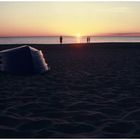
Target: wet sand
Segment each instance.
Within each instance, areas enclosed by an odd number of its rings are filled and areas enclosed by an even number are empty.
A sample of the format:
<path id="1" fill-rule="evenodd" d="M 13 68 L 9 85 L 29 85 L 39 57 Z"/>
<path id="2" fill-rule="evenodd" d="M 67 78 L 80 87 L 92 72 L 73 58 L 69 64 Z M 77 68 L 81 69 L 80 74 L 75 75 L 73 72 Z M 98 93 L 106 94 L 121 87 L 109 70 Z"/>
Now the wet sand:
<path id="1" fill-rule="evenodd" d="M 48 45 L 42 45 L 32 44 L 31 46 L 42 50 L 47 60 L 51 70 L 44 74 L 31 76 L 19 76 L 0 73 L 0 137 L 3 138 L 140 138 L 140 43 L 97 43 L 95 44 L 82 44 Z M 16 47 L 20 45 L 1 45 L 0 49 Z"/>

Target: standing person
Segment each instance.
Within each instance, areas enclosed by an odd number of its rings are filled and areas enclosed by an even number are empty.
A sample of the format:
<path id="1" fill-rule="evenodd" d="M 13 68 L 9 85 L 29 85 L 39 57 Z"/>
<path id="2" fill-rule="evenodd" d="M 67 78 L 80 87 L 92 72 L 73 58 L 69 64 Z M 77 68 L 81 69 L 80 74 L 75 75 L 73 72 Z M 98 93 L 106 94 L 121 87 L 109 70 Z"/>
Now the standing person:
<path id="1" fill-rule="evenodd" d="M 61 36 L 60 36 L 60 43 L 61 45 L 63 41 L 63 37 Z"/>
<path id="2" fill-rule="evenodd" d="M 88 35 L 87 37 L 87 44 L 88 42 Z"/>
<path id="3" fill-rule="evenodd" d="M 87 42 L 88 44 L 90 39 L 88 35 L 87 37 Z"/>

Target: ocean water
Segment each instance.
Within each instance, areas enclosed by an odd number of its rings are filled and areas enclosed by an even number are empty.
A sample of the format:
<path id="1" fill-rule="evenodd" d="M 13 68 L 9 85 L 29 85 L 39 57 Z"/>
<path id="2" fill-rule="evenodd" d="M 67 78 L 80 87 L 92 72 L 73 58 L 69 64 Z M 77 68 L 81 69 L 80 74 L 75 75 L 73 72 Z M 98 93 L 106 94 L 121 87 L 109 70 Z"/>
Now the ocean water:
<path id="1" fill-rule="evenodd" d="M 55 37 L 1 37 L 0 40 L 0 44 L 58 44 L 60 43 L 59 36 Z M 90 42 L 94 43 L 95 42 L 140 42 L 140 37 L 102 37 L 104 36 L 100 37 L 96 37 L 96 36 L 94 37 L 90 37 Z M 87 38 L 85 37 L 80 37 L 78 38 L 74 37 L 70 37 L 64 36 L 63 38 L 63 42 L 64 44 L 73 43 L 85 43 L 87 42 Z"/>

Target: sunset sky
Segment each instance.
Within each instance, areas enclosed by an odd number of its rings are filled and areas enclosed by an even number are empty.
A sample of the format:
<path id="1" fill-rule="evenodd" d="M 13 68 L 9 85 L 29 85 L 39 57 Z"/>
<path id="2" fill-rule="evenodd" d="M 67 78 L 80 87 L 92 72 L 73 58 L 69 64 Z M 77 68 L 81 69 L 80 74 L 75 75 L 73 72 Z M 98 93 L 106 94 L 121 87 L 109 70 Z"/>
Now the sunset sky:
<path id="1" fill-rule="evenodd" d="M 49 2 L 48 1 L 44 2 L 4 2 L 0 1 L 0 37 L 13 36 L 47 36 L 66 35 L 70 36 L 81 35 L 127 35 L 140 36 L 140 1 L 134 2 L 130 1 L 126 2 L 112 1 L 105 1 L 99 2 L 95 1 L 89 2 Z"/>

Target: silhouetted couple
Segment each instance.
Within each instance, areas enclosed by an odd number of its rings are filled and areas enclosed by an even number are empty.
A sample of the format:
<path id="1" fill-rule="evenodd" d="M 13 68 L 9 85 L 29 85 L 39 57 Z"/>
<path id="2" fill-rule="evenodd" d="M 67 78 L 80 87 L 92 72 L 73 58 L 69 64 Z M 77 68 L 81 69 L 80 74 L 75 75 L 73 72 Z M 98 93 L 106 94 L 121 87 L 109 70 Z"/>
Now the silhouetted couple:
<path id="1" fill-rule="evenodd" d="M 90 43 L 90 37 L 88 35 L 87 39 L 87 43 Z"/>

